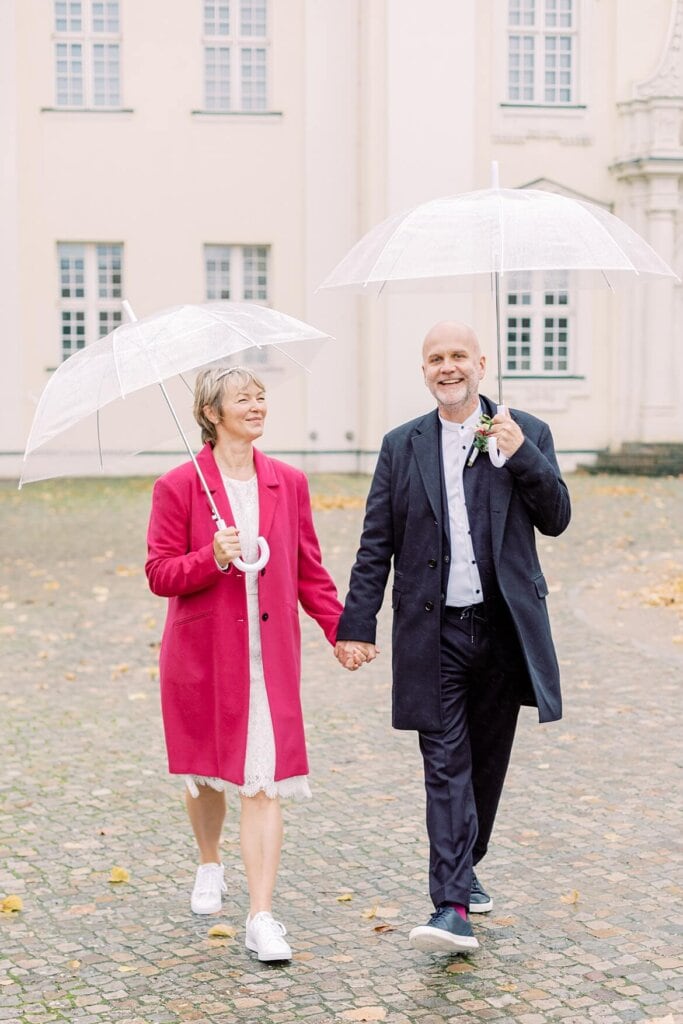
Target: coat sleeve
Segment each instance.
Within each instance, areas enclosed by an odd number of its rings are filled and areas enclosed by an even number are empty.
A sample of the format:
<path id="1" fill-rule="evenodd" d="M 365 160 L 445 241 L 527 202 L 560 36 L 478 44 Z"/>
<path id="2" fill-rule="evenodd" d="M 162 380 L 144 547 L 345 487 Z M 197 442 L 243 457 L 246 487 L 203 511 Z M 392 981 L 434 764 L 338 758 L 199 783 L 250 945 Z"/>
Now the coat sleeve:
<path id="1" fill-rule="evenodd" d="M 567 487 L 561 476 L 550 428 L 543 422 L 536 444 L 527 435 L 520 449 L 504 464 L 508 471 L 513 474 L 517 487 L 517 492 L 527 509 L 532 523 L 542 534 L 556 536 L 562 533 L 569 523 L 571 514 L 570 501 Z"/>
<path id="2" fill-rule="evenodd" d="M 308 484 L 305 477 L 302 473 L 297 481 L 298 520 L 299 524 L 298 567 L 298 598 L 303 608 L 320 626 L 331 644 L 336 641 L 337 626 L 342 607 L 338 599 L 336 587 L 332 578 L 323 565 L 319 543 L 314 526 Z"/>
<path id="3" fill-rule="evenodd" d="M 212 543 L 194 551 L 189 550 L 191 517 L 189 494 L 163 477 L 156 481 L 153 491 L 152 506 L 147 535 L 148 553 L 145 569 L 150 588 L 157 596 L 172 597 L 192 594 L 214 585 L 223 575 L 215 562 Z"/>
<path id="4" fill-rule="evenodd" d="M 384 593 L 395 549 L 392 495 L 392 460 L 389 442 L 385 437 L 380 453 L 368 496 L 360 544 L 351 573 L 348 592 L 338 631 L 338 638 L 375 643 L 377 626 L 377 616 L 383 603 Z"/>

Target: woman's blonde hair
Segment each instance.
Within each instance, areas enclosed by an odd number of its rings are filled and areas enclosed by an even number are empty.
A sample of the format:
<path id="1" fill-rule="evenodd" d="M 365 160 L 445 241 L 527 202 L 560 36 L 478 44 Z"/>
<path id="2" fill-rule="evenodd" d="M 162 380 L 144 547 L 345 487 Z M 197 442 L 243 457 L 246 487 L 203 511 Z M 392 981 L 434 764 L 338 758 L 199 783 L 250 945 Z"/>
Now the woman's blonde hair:
<path id="1" fill-rule="evenodd" d="M 199 372 L 195 381 L 193 413 L 196 421 L 201 428 L 202 443 L 210 442 L 212 445 L 216 443 L 217 437 L 216 425 L 208 418 L 204 410 L 208 405 L 220 418 L 225 391 L 229 384 L 243 390 L 251 383 L 264 392 L 265 387 L 258 377 L 247 368 L 239 366 L 227 367 L 223 366 L 206 369 Z"/>

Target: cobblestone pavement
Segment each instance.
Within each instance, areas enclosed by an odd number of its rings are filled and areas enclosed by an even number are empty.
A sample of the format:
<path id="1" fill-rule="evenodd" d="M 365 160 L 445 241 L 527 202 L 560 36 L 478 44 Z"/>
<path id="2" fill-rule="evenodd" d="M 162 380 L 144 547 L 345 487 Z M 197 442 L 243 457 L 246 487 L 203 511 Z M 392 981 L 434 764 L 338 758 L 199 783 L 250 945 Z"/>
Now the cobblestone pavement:
<path id="1" fill-rule="evenodd" d="M 416 738 L 389 728 L 388 615 L 382 619 L 383 654 L 373 666 L 351 675 L 338 668 L 312 622 L 304 626 L 304 690 L 315 801 L 286 809 L 287 832 L 276 911 L 287 924 L 296 957 L 289 966 L 261 965 L 244 950 L 245 890 L 234 816 L 227 825 L 224 848 L 229 890 L 222 913 L 208 920 L 191 916 L 188 903 L 195 859 L 178 783 L 166 774 L 157 693 L 156 653 L 165 606 L 148 592 L 142 572 L 149 480 L 37 484 L 18 493 L 10 482 L 0 483 L 1 623 L 0 897 L 21 896 L 23 911 L 0 913 L 0 1021 L 159 1024 L 191 1021 L 302 1022 L 384 1021 L 388 1024 L 501 1021 L 525 1024 L 683 1023 L 683 977 L 680 772 L 682 674 L 683 480 L 570 477 L 575 521 L 562 539 L 540 539 L 564 681 L 567 717 L 559 724 L 539 727 L 532 711 L 524 711 L 494 841 L 479 875 L 495 897 L 494 911 L 474 923 L 482 948 L 470 957 L 427 956 L 408 947 L 407 932 L 428 915 L 423 798 Z M 356 545 L 366 478 L 318 478 L 316 519 L 328 564 L 343 589 Z M 235 938 L 209 938 L 207 929 L 217 922 L 236 928 Z M 127 869 L 130 881 L 114 885 L 108 880 L 113 866 Z"/>

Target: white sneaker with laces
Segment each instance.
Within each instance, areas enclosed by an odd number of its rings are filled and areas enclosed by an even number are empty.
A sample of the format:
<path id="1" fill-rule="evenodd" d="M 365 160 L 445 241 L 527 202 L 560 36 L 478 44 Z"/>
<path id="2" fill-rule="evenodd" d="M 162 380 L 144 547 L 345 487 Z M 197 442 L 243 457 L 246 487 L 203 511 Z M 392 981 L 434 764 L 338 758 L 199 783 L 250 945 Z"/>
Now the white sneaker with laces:
<path id="1" fill-rule="evenodd" d="M 252 917 L 248 916 L 246 922 L 246 931 L 245 944 L 247 949 L 258 954 L 259 961 L 274 961 L 291 960 L 292 956 L 291 948 L 284 940 L 286 929 L 283 924 L 275 920 L 270 912 L 262 911 Z"/>
<path id="2" fill-rule="evenodd" d="M 191 909 L 194 914 L 205 915 L 215 913 L 221 910 L 222 904 L 222 895 L 228 891 L 224 879 L 224 868 L 222 864 L 214 863 L 208 863 L 198 866 L 191 898 Z"/>

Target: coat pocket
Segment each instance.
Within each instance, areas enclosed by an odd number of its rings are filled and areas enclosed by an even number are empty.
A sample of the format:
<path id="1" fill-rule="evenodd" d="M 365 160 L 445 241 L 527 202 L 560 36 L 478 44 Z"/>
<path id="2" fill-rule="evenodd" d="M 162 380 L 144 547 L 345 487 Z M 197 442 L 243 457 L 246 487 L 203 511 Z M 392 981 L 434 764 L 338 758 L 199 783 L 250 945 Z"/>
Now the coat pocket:
<path id="1" fill-rule="evenodd" d="M 541 573 L 532 579 L 538 597 L 542 599 L 548 596 L 549 592 L 547 583 L 543 574 Z"/>

